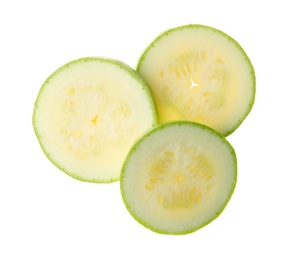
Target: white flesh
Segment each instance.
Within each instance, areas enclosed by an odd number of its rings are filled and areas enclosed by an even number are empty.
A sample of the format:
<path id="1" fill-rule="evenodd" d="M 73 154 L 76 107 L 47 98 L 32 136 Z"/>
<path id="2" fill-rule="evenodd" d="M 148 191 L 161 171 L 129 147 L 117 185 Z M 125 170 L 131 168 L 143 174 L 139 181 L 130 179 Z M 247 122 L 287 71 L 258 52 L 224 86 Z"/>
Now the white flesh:
<path id="1" fill-rule="evenodd" d="M 131 145 L 138 137 L 155 123 L 155 114 L 153 102 L 147 87 L 129 67 L 129 69 L 123 64 L 99 58 L 87 58 L 78 60 L 62 67 L 50 77 L 43 86 L 36 101 L 33 120 L 35 130 L 44 151 L 53 163 L 70 175 L 78 179 L 95 182 L 110 182 L 118 179 L 123 161 Z"/>

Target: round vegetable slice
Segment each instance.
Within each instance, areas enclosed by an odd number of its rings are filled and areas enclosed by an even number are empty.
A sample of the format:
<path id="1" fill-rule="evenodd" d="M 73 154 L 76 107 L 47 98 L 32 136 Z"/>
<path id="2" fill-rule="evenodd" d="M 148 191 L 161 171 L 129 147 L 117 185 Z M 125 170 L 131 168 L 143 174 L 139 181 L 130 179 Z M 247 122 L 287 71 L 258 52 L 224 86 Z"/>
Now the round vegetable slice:
<path id="1" fill-rule="evenodd" d="M 173 120 L 188 120 L 202 123 L 218 131 L 226 136 L 232 133 L 243 121 L 249 113 L 254 103 L 255 91 L 255 73 L 250 60 L 240 45 L 232 38 L 221 31 L 207 26 L 192 24 L 171 29 L 163 33 L 151 43 L 140 58 L 136 69 L 150 85 L 156 102 L 158 112 L 159 122 L 165 122 Z"/>
<path id="2" fill-rule="evenodd" d="M 138 73 L 127 65 L 119 61 L 100 57 L 86 57 L 71 62 L 56 70 L 43 84 L 36 100 L 33 115 L 33 126 L 41 146 L 47 157 L 59 168 L 71 176 L 82 181 L 97 182 L 110 182 L 118 180 L 123 162 L 133 142 L 156 123 L 156 114 L 154 102 L 149 87 L 138 74 Z"/>
<path id="3" fill-rule="evenodd" d="M 146 227 L 158 233 L 179 235 L 193 232 L 203 227 L 218 217 L 227 204 L 235 188 L 237 177 L 237 163 L 235 151 L 225 137 L 207 126 L 193 122 L 185 121 L 175 121 L 161 124 L 153 128 L 137 141 L 129 153 L 123 166 L 120 182 L 123 201 L 131 215 L 140 223 Z"/>

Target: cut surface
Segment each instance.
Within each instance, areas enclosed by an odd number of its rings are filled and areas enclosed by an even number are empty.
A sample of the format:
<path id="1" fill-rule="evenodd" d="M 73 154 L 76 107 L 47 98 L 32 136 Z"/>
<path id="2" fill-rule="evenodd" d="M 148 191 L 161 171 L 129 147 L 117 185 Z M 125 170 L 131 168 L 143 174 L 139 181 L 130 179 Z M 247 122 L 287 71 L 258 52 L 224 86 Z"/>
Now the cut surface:
<path id="1" fill-rule="evenodd" d="M 61 169 L 73 177 L 81 180 L 93 182 L 110 182 L 118 179 L 123 161 L 132 143 L 144 132 L 154 125 L 156 121 L 154 102 L 148 87 L 144 81 L 140 79 L 137 73 L 126 65 L 118 61 L 101 58 L 84 58 L 69 63 L 59 69 L 48 78 L 42 87 L 36 100 L 33 117 L 33 123 L 36 134 L 45 153 L 51 161 Z"/>
<path id="2" fill-rule="evenodd" d="M 189 25 L 172 29 L 162 34 L 145 50 L 138 63 L 137 70 L 151 86 L 158 110 L 159 122 L 164 122 L 174 120 L 188 120 L 202 123 L 213 128 L 226 136 L 231 133 L 239 126 L 250 111 L 254 102 L 255 90 L 255 76 L 252 64 L 244 51 L 236 41 L 221 31 L 203 25 Z"/>
<path id="3" fill-rule="evenodd" d="M 159 125 L 150 131 L 139 140 L 130 151 L 122 170 L 121 180 L 121 190 L 124 202 L 131 215 L 143 225 L 156 232 L 167 234 L 184 234 L 192 232 L 204 226 L 216 218 L 223 210 L 233 193 L 236 183 L 237 169 L 236 156 L 233 148 L 222 135 L 207 127 L 193 122 L 171 122 Z"/>

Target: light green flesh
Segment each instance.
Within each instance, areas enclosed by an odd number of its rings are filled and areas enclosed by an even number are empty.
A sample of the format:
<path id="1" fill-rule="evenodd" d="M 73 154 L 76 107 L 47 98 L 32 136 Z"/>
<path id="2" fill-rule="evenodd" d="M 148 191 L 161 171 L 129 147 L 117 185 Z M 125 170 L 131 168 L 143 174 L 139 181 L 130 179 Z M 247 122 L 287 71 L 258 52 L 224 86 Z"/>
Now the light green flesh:
<path id="1" fill-rule="evenodd" d="M 34 130 L 45 153 L 52 162 L 72 177 L 85 181 L 96 182 L 110 182 L 118 179 L 124 159 L 131 145 L 138 137 L 155 124 L 156 119 L 154 103 L 146 83 L 130 68 L 126 65 L 117 61 L 100 58 L 87 58 L 74 61 L 62 67 L 49 77 L 42 87 L 36 100 L 33 117 Z"/>
<path id="2" fill-rule="evenodd" d="M 193 232 L 214 220 L 223 210 L 233 193 L 236 183 L 237 169 L 236 156 L 233 148 L 222 135 L 207 127 L 193 122 L 177 122 L 160 124 L 150 131 L 139 140 L 130 151 L 123 168 L 121 178 L 121 188 L 123 199 L 127 208 L 133 217 L 143 225 L 156 232 L 167 234 L 185 234 Z"/>
<path id="3" fill-rule="evenodd" d="M 157 104 L 159 122 L 165 122 L 173 120 L 188 120 L 202 123 L 218 131 L 226 136 L 233 132 L 243 121 L 251 110 L 254 101 L 255 91 L 255 76 L 253 67 L 247 55 L 236 41 L 224 33 L 213 28 L 200 25 L 188 25 L 170 30 L 162 34 L 145 50 L 138 63 L 137 70 L 150 86 Z"/>

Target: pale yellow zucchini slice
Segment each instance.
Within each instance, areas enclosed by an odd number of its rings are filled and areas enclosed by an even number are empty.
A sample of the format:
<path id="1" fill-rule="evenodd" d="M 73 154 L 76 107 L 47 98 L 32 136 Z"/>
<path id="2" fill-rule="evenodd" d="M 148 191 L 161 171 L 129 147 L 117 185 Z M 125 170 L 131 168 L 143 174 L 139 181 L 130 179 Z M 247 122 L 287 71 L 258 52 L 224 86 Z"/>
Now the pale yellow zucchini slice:
<path id="1" fill-rule="evenodd" d="M 105 58 L 88 57 L 73 61 L 61 67 L 48 78 L 42 86 L 35 103 L 33 118 L 34 129 L 44 153 L 55 165 L 66 173 L 77 179 L 90 182 L 110 182 L 118 180 L 123 162 L 133 142 L 156 123 L 156 115 L 154 103 L 149 87 L 132 68 L 119 61 Z"/>
<path id="2" fill-rule="evenodd" d="M 255 91 L 255 73 L 250 60 L 241 46 L 231 37 L 219 30 L 206 26 L 193 24 L 174 28 L 163 33 L 151 43 L 139 59 L 137 70 L 149 84 L 152 90 L 157 106 L 159 122 L 165 122 L 173 120 L 188 120 L 202 123 L 218 131 L 226 136 L 232 133 L 243 121 L 249 113 L 254 103 Z"/>

